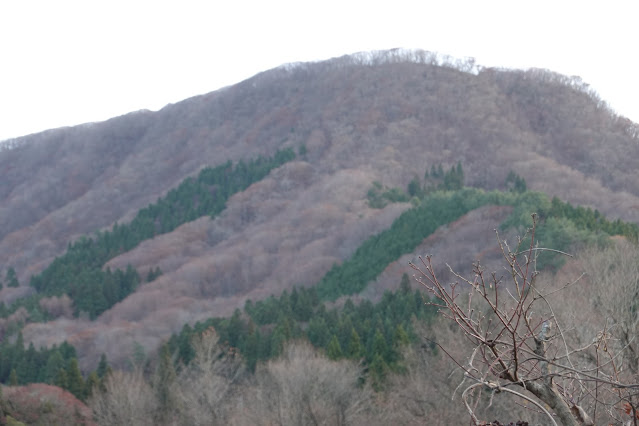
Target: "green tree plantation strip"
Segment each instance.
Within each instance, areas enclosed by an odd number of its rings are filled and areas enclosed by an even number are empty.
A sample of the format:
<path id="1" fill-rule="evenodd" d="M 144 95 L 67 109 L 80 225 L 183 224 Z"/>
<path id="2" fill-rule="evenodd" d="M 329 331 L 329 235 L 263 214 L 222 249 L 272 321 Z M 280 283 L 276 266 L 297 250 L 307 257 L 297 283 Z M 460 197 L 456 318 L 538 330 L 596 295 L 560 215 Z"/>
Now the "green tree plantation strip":
<path id="1" fill-rule="evenodd" d="M 196 178 L 188 178 L 164 197 L 140 211 L 131 223 L 123 225 L 115 224 L 111 231 L 98 232 L 94 238 L 84 237 L 69 246 L 65 254 L 57 258 L 40 274 L 32 277 L 30 283 L 40 294 L 49 295 L 68 294 L 74 301 L 76 312 L 86 311 L 92 319 L 123 299 L 135 290 L 140 280 L 138 274 L 130 266 L 124 271 L 102 270 L 103 265 L 109 260 L 122 253 L 129 251 L 143 241 L 173 230 L 182 224 L 206 215 L 215 216 L 223 211 L 230 196 L 245 189 L 253 183 L 262 179 L 272 170 L 296 157 L 292 149 L 279 151 L 271 158 L 260 157 L 247 163 L 241 161 L 234 166 L 230 161 L 223 165 L 202 170 Z"/>
<path id="2" fill-rule="evenodd" d="M 543 193 L 528 191 L 522 193 L 493 191 L 489 192 L 473 188 L 465 188 L 455 191 L 433 192 L 422 200 L 420 205 L 405 212 L 396 219 L 390 228 L 366 240 L 349 259 L 331 269 L 316 286 L 321 299 L 334 300 L 341 296 L 354 294 L 362 291 L 370 281 L 374 280 L 389 264 L 405 254 L 412 253 L 421 242 L 438 228 L 454 221 L 472 210 L 485 205 L 513 205 L 513 213 L 501 224 L 501 229 L 517 228 L 522 235 L 531 224 L 531 213 L 536 211 L 541 219 L 537 239 L 544 246 L 565 251 L 575 244 L 605 244 L 609 235 L 621 235 L 636 241 L 639 234 L 639 228 L 636 224 L 626 223 L 619 220 L 609 221 L 596 210 L 580 207 L 574 207 L 555 198 L 551 200 Z M 547 252 L 539 256 L 538 265 L 540 269 L 546 266 L 559 267 L 563 260 L 555 254 Z"/>
<path id="3" fill-rule="evenodd" d="M 351 258 L 339 265 L 335 265 L 322 279 L 317 286 L 318 293 L 323 299 L 334 300 L 343 295 L 348 295 L 360 292 L 390 264 L 404 254 L 410 253 L 428 236 L 441 226 L 456 220 L 470 211 L 487 204 L 511 204 L 514 195 L 498 192 L 486 192 L 478 189 L 466 188 L 455 192 L 436 192 L 427 196 L 420 205 L 405 212 L 396 219 L 390 228 L 366 240 L 356 251 Z"/>

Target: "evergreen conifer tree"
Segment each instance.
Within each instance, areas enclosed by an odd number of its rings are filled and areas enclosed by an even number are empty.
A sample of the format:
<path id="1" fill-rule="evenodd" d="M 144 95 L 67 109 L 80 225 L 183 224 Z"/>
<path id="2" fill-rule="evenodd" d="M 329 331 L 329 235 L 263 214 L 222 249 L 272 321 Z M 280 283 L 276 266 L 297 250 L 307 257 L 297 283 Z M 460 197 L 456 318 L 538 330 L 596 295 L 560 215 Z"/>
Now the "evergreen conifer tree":
<path id="1" fill-rule="evenodd" d="M 66 370 L 64 368 L 60 368 L 57 373 L 54 382 L 55 385 L 61 388 L 66 389 L 68 388 L 68 378 Z"/>
<path id="2" fill-rule="evenodd" d="M 411 197 L 416 196 L 421 196 L 421 185 L 418 178 L 414 177 L 410 182 L 407 188 L 408 193 Z"/>
<path id="3" fill-rule="evenodd" d="M 6 274 L 5 281 L 8 287 L 19 287 L 19 284 L 15 270 L 13 267 L 9 267 Z"/>
<path id="4" fill-rule="evenodd" d="M 177 349 L 178 353 L 178 358 L 183 364 L 188 365 L 195 356 L 195 351 L 191 343 L 191 339 L 193 335 L 193 331 L 189 324 L 185 324 L 182 329 L 181 333 L 178 337 L 178 345 Z"/>
<path id="5" fill-rule="evenodd" d="M 400 289 L 402 293 L 410 293 L 411 289 L 411 286 L 409 277 L 407 273 L 403 273 L 400 284 Z"/>
<path id="6" fill-rule="evenodd" d="M 254 323 L 250 320 L 248 327 L 248 331 L 243 350 L 242 352 L 245 358 L 247 366 L 250 371 L 254 371 L 259 355 L 260 333 Z"/>
<path id="7" fill-rule="evenodd" d="M 373 338 L 373 342 L 372 353 L 373 358 L 379 355 L 385 361 L 388 357 L 388 346 L 385 338 L 383 333 L 378 328 Z"/>
<path id="8" fill-rule="evenodd" d="M 334 360 L 338 359 L 342 357 L 342 350 L 338 339 L 336 335 L 333 335 L 331 340 L 328 345 L 327 350 L 327 355 L 329 359 Z"/>
<path id="9" fill-rule="evenodd" d="M 97 375 L 100 379 L 104 378 L 107 372 L 108 366 L 108 364 L 106 354 L 103 353 L 100 358 L 100 360 L 96 371 Z"/>
<path id="10" fill-rule="evenodd" d="M 401 323 L 397 325 L 393 338 L 393 343 L 395 347 L 404 346 L 409 344 L 410 343 L 410 339 L 408 335 L 404 329 Z"/>
<path id="11" fill-rule="evenodd" d="M 49 384 L 55 384 L 59 371 L 65 367 L 65 363 L 63 358 L 59 351 L 56 349 L 51 351 L 47 360 L 44 371 L 44 381 Z"/>
<path id="12" fill-rule="evenodd" d="M 351 337 L 348 348 L 347 354 L 348 358 L 354 359 L 358 359 L 362 357 L 363 353 L 363 349 L 360 337 L 354 328 L 352 328 Z"/>
<path id="13" fill-rule="evenodd" d="M 376 354 L 373 360 L 370 365 L 369 370 L 370 377 L 372 386 L 376 391 L 380 391 L 383 387 L 384 382 L 388 371 L 388 366 L 384 360 L 383 357 L 378 354 Z"/>
<path id="14" fill-rule="evenodd" d="M 18 377 L 15 368 L 12 368 L 10 372 L 9 379 L 9 385 L 12 386 L 17 386 L 19 382 L 18 381 Z"/>
<path id="15" fill-rule="evenodd" d="M 85 383 L 85 386 L 83 394 L 85 395 L 85 398 L 89 398 L 93 393 L 96 388 L 100 386 L 100 382 L 101 382 L 100 378 L 98 376 L 97 372 L 94 371 L 89 374 Z"/>
<path id="16" fill-rule="evenodd" d="M 0 384 L 0 419 L 3 419 L 7 410 L 6 404 L 4 400 L 3 393 L 3 387 L 1 383 Z"/>
<path id="17" fill-rule="evenodd" d="M 79 399 L 83 400 L 85 396 L 85 385 L 84 380 L 81 373 L 79 369 L 78 361 L 76 358 L 72 358 L 69 362 L 67 370 L 67 385 L 66 389 Z"/>
<path id="18" fill-rule="evenodd" d="M 309 322 L 307 330 L 307 334 L 308 338 L 313 345 L 317 347 L 326 347 L 329 341 L 330 337 L 330 333 L 327 325 L 324 319 L 320 316 L 314 316 Z"/>
<path id="19" fill-rule="evenodd" d="M 236 348 L 239 347 L 240 341 L 244 333 L 244 323 L 241 318 L 241 313 L 239 309 L 236 309 L 233 314 L 229 321 L 229 325 L 227 330 L 228 336 L 228 344 L 232 347 Z"/>

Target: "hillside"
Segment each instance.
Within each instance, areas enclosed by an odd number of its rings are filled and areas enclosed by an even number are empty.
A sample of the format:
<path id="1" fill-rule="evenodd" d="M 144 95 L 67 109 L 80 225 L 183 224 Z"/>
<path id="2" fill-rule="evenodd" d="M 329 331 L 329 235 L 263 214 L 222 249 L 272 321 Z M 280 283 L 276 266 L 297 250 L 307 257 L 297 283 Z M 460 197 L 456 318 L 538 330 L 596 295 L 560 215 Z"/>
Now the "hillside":
<path id="1" fill-rule="evenodd" d="M 369 207 L 366 196 L 374 181 L 404 189 L 415 176 L 421 177 L 433 166 L 463 164 L 466 185 L 488 189 L 502 188 L 511 169 L 526 180 L 528 187 L 626 221 L 639 222 L 639 148 L 636 125 L 614 115 L 579 80 L 540 70 L 515 71 L 434 64 L 429 55 L 405 57 L 390 51 L 364 62 L 357 55 L 314 64 L 301 64 L 271 70 L 231 87 L 171 105 L 157 112 L 137 112 L 99 123 L 50 131 L 17 139 L 12 148 L 0 152 L 0 266 L 2 275 L 13 265 L 22 286 L 0 290 L 0 300 L 9 301 L 33 291 L 27 285 L 31 276 L 42 271 L 78 237 L 131 221 L 137 212 L 207 166 L 271 155 L 278 149 L 291 148 L 300 155 L 229 199 L 224 210 L 212 220 L 207 215 L 147 241 L 109 261 L 105 266 L 124 269 L 130 263 L 141 275 L 158 266 L 164 273 L 95 319 L 61 317 L 43 324 L 30 324 L 24 329 L 25 340 L 47 345 L 67 339 L 77 347 L 84 368 L 94 366 L 101 352 L 118 362 L 130 356 L 136 342 L 151 350 L 186 323 L 214 316 L 228 316 L 248 299 L 259 300 L 293 286 L 316 284 L 332 266 L 349 258 L 367 238 L 387 228 L 410 204 L 397 202 L 379 210 Z M 464 245 L 465 235 L 453 233 L 419 247 L 469 258 L 482 253 L 482 247 Z M 503 210 L 486 208 L 481 214 L 471 213 L 457 223 L 473 223 L 480 219 L 490 231 L 504 219 Z M 400 282 L 395 275 L 384 273 L 375 285 L 385 289 Z"/>

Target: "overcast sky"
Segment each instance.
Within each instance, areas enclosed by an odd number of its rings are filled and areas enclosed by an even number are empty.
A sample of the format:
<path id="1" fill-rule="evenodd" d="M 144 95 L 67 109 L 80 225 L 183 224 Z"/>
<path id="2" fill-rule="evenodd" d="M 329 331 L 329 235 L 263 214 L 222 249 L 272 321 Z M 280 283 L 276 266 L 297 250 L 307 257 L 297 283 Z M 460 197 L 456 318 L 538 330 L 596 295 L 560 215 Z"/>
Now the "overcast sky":
<path id="1" fill-rule="evenodd" d="M 515 68 L 543 67 L 564 74 L 581 76 L 615 111 L 639 123 L 639 98 L 637 36 L 639 6 L 633 1 L 516 1 L 465 0 L 413 1 L 338 0 L 306 1 L 273 0 L 159 1 L 18 1 L 0 0 L 0 140 L 53 128 L 97 121 L 141 109 L 155 110 L 174 102 L 239 82 L 257 73 L 289 62 L 321 60 L 354 52 L 398 47 L 423 49 L 460 57 L 473 56 L 479 65 Z"/>

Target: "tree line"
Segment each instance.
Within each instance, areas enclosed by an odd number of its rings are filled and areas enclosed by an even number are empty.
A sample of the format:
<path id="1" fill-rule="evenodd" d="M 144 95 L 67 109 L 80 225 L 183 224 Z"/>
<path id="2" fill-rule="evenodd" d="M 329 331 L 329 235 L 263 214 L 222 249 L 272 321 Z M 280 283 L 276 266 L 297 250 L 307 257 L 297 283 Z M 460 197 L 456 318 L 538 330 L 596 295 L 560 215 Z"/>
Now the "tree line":
<path id="1" fill-rule="evenodd" d="M 0 343 L 0 382 L 13 386 L 35 383 L 45 383 L 57 386 L 70 392 L 80 400 L 84 400 L 91 395 L 93 388 L 100 385 L 101 381 L 110 370 L 105 354 L 102 356 L 96 370 L 88 373 L 86 381 L 79 368 L 75 347 L 64 341 L 60 346 L 54 345 L 50 348 L 42 347 L 37 350 L 31 342 L 25 350 L 24 340 L 20 331 L 14 343 L 10 343 L 6 340 Z"/>
<path id="2" fill-rule="evenodd" d="M 188 365 L 196 354 L 193 345 L 194 337 L 213 326 L 221 341 L 230 348 L 239 351 L 250 370 L 254 371 L 257 363 L 278 357 L 288 341 L 301 339 L 309 341 L 313 346 L 324 351 L 330 360 L 349 359 L 364 362 L 374 386 L 381 386 L 387 371 L 400 369 L 400 352 L 402 346 L 414 341 L 417 337 L 413 328 L 413 322 L 431 318 L 435 312 L 433 308 L 425 303 L 422 292 L 411 289 L 408 275 L 403 275 L 398 291 L 386 292 L 378 303 L 374 304 L 366 299 L 356 306 L 351 299 L 347 299 L 342 307 L 328 308 L 327 303 L 321 300 L 315 288 L 295 288 L 289 292 L 285 291 L 278 297 L 273 296 L 258 302 L 247 301 L 242 311 L 238 309 L 230 318 L 213 318 L 193 326 L 185 325 L 180 333 L 172 335 L 166 344 L 167 352 L 174 354 L 175 366 Z"/>
<path id="3" fill-rule="evenodd" d="M 372 208 L 383 208 L 390 203 L 402 202 L 406 202 L 410 201 L 415 206 L 419 205 L 421 199 L 436 191 L 453 191 L 462 189 L 464 185 L 464 174 L 461 162 L 458 162 L 456 166 L 452 166 L 449 170 L 445 172 L 441 163 L 432 166 L 430 172 L 426 170 L 423 184 L 417 175 L 410 181 L 405 192 L 399 187 L 388 188 L 377 181 L 373 182 L 372 186 L 367 193 L 368 205 Z"/>

